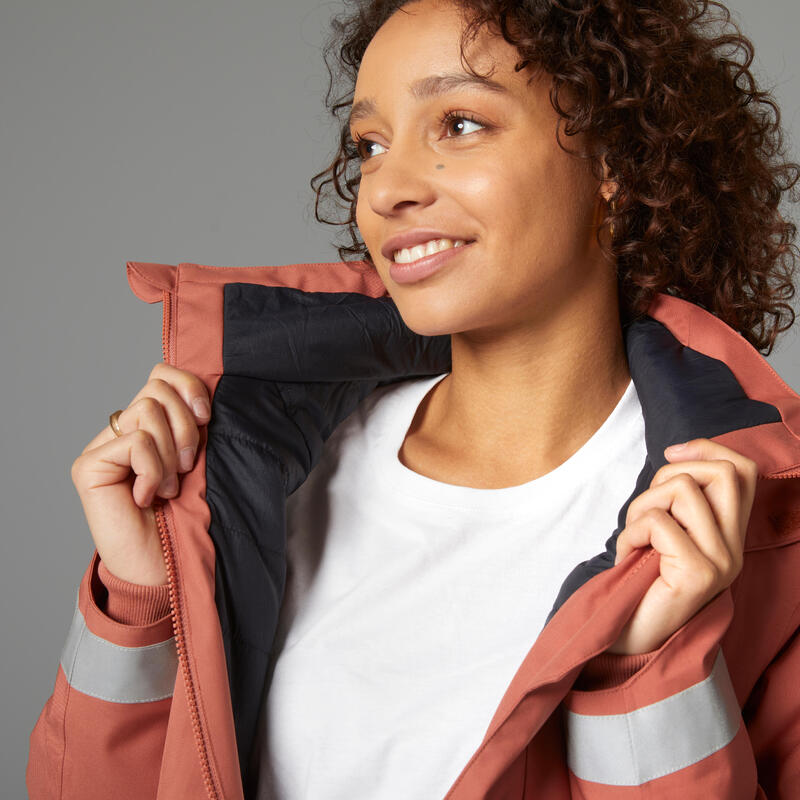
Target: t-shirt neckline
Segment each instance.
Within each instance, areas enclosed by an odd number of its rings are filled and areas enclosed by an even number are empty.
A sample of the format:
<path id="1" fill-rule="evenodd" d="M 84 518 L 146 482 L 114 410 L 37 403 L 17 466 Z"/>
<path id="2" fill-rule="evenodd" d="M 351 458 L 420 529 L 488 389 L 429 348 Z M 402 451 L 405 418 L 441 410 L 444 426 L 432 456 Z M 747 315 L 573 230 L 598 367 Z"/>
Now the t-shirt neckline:
<path id="1" fill-rule="evenodd" d="M 368 450 L 373 474 L 395 492 L 437 505 L 497 511 L 521 502 L 546 501 L 551 488 L 560 483 L 580 480 L 588 467 L 604 460 L 627 439 L 619 428 L 630 431 L 630 426 L 643 424 L 638 396 L 631 380 L 614 408 L 599 427 L 582 446 L 565 461 L 546 474 L 525 483 L 503 488 L 479 488 L 446 483 L 416 472 L 400 462 L 399 451 L 419 405 L 430 390 L 450 373 L 444 373 L 430 378 L 406 380 L 401 386 L 393 385 L 389 396 L 375 410 L 380 412 L 376 435 L 372 437 Z"/>

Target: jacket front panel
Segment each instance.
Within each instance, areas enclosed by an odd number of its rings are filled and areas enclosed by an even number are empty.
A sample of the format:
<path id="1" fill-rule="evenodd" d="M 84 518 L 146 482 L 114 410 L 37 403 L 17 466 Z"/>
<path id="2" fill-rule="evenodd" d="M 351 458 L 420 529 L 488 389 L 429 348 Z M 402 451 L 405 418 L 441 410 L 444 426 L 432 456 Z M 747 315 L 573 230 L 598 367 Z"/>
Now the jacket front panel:
<path id="1" fill-rule="evenodd" d="M 717 796 L 756 796 L 756 761 L 759 748 L 771 753 L 773 731 L 755 700 L 746 705 L 754 687 L 764 696 L 763 677 L 796 630 L 796 542 L 800 534 L 797 485 L 800 461 L 800 401 L 750 345 L 709 313 L 679 299 L 660 294 L 645 318 L 625 331 L 628 359 L 645 418 L 648 458 L 619 519 L 664 461 L 663 446 L 707 435 L 758 461 L 762 477 L 784 475 L 784 480 L 761 480 L 748 532 L 745 566 L 737 581 L 696 615 L 638 669 L 603 657 L 659 571 L 654 551 L 638 551 L 612 570 L 617 528 L 603 552 L 568 575 L 548 621 L 511 682 L 481 744 L 448 793 L 448 798 L 617 796 L 663 785 L 665 793 L 683 782 L 724 778 L 746 793 Z M 164 359 L 203 378 L 213 397 L 212 420 L 202 434 L 196 467 L 182 478 L 181 495 L 165 503 L 161 515 L 164 538 L 172 556 L 173 624 L 181 657 L 172 701 L 165 715 L 164 749 L 156 782 L 158 798 L 199 796 L 234 798 L 248 795 L 250 746 L 285 581 L 285 500 L 313 468 L 331 431 L 378 385 L 410 377 L 438 374 L 449 369 L 449 337 L 420 337 L 407 329 L 374 273 L 359 273 L 342 264 L 222 268 L 185 264 L 178 266 L 128 263 L 131 287 L 143 300 L 164 302 Z M 581 748 L 563 730 L 591 730 L 594 722 L 667 699 L 720 673 L 751 717 L 752 737 L 742 724 L 731 740 L 688 771 L 679 769 L 620 788 L 576 776 L 566 765 L 579 764 Z M 92 619 L 98 636 L 113 636 L 100 610 Z M 82 590 L 84 607 L 94 605 L 87 573 Z M 767 582 L 772 590 L 770 613 L 758 591 Z M 721 651 L 728 669 L 717 666 Z"/>

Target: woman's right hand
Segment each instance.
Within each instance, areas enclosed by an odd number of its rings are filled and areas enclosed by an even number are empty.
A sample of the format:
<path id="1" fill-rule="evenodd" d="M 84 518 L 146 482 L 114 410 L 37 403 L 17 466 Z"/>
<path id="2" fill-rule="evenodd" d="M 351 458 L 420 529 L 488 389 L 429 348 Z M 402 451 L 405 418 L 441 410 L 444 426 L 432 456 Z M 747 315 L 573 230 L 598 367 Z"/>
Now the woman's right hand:
<path id="1" fill-rule="evenodd" d="M 85 515 L 100 558 L 111 573 L 122 580 L 143 585 L 167 584 L 167 574 L 152 503 L 156 494 L 167 499 L 178 494 L 179 474 L 192 470 L 199 440 L 198 424 L 206 424 L 210 418 L 209 393 L 204 383 L 194 374 L 159 362 L 151 371 L 148 381 L 117 419 L 123 435 L 117 436 L 108 424 L 87 446 L 71 466 L 71 477 L 80 497 Z M 205 410 L 193 406 L 197 399 L 205 404 Z"/>

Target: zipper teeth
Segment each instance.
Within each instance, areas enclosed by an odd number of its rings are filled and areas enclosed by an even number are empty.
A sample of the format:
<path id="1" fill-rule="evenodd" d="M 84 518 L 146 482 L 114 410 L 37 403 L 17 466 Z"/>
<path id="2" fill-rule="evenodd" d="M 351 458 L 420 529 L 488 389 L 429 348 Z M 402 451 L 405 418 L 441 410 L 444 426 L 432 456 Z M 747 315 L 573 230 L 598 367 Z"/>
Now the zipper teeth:
<path id="1" fill-rule="evenodd" d="M 203 779 L 209 800 L 219 800 L 221 794 L 214 783 L 206 743 L 199 716 L 196 691 L 185 644 L 184 630 L 175 565 L 175 561 L 164 501 L 158 501 L 154 506 L 155 515 L 168 577 L 168 588 L 171 618 L 179 662 L 182 671 L 193 731 L 201 766 Z M 172 296 L 168 290 L 163 290 L 162 339 L 162 354 L 165 363 L 172 364 L 171 342 Z"/>
<path id="2" fill-rule="evenodd" d="M 169 332 L 171 324 L 171 296 L 169 291 L 163 289 L 163 296 L 162 305 L 163 309 L 162 320 L 162 352 L 164 363 L 172 364 L 169 351 Z"/>
<path id="3" fill-rule="evenodd" d="M 200 759 L 203 778 L 209 800 L 219 800 L 220 796 L 213 781 L 209 759 L 198 712 L 196 694 L 186 651 L 182 617 L 181 617 L 177 582 L 175 578 L 175 561 L 163 502 L 158 502 L 154 507 L 168 578 L 170 610 L 178 657 L 182 670 L 187 697 L 189 704 L 192 726 Z"/>

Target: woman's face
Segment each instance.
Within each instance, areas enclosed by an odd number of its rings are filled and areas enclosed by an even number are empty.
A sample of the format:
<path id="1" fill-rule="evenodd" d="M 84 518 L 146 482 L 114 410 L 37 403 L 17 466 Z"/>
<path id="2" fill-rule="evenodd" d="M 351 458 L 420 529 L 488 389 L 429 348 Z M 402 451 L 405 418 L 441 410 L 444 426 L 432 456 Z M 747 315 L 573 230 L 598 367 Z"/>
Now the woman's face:
<path id="1" fill-rule="evenodd" d="M 590 173 L 589 163 L 564 152 L 555 141 L 557 114 L 549 103 L 547 75 L 528 84 L 529 70 L 513 72 L 520 55 L 500 37 L 483 33 L 466 52 L 473 67 L 484 76 L 493 68 L 490 85 L 473 82 L 461 65 L 459 44 L 463 23 L 458 10 L 447 2 L 419 0 L 395 12 L 375 35 L 364 54 L 355 89 L 350 135 L 361 140 L 361 176 L 356 213 L 357 224 L 378 272 L 408 326 L 419 334 L 431 335 L 471 331 L 498 332 L 543 321 L 568 303 L 577 304 L 602 282 L 614 281 L 612 265 L 602 258 L 593 233 L 600 216 L 599 182 Z M 459 239 L 470 242 L 446 255 L 437 271 L 413 282 L 398 282 L 391 238 L 408 232 L 414 241 L 441 238 Z M 577 138 L 563 135 L 561 139 L 569 149 L 577 150 Z M 418 259 L 413 251 L 404 258 Z"/>

